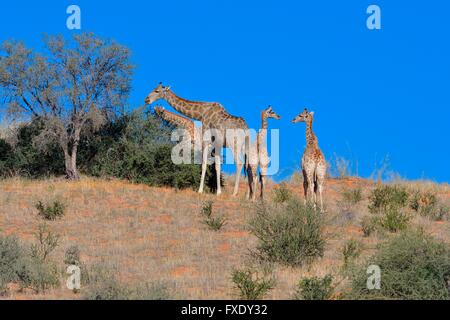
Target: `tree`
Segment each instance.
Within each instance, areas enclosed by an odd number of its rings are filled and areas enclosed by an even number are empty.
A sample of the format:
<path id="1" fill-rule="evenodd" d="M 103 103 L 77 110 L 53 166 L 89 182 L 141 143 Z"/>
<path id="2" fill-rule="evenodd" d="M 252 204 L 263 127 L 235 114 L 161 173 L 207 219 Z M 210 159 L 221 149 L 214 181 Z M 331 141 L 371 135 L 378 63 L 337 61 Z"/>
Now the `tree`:
<path id="1" fill-rule="evenodd" d="M 41 53 L 34 52 L 19 42 L 9 41 L 2 43 L 0 59 L 0 90 L 1 106 L 6 115 L 15 119 L 27 120 L 40 119 L 44 124 L 44 129 L 32 142 L 43 150 L 56 141 L 64 155 L 66 175 L 68 179 L 78 179 L 77 154 L 81 136 L 97 131 L 108 117 L 118 113 L 123 107 L 131 88 L 132 66 L 129 59 L 130 53 L 127 48 L 109 40 L 105 40 L 89 33 L 76 35 L 68 43 L 62 36 L 48 36 L 44 38 L 45 50 Z"/>

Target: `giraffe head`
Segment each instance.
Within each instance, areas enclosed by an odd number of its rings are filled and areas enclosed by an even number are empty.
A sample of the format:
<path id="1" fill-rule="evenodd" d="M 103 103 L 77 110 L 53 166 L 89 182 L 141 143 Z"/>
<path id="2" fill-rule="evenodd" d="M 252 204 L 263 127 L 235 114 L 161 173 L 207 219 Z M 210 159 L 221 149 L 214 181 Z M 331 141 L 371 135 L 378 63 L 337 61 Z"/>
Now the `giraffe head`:
<path id="1" fill-rule="evenodd" d="M 314 113 L 315 112 L 309 112 L 306 107 L 303 112 L 296 116 L 292 121 L 292 123 L 304 122 L 308 122 L 313 119 Z"/>
<path id="2" fill-rule="evenodd" d="M 281 117 L 273 111 L 272 106 L 269 106 L 269 107 L 262 111 L 262 116 L 267 119 L 268 118 L 272 118 L 280 121 Z"/>
<path id="3" fill-rule="evenodd" d="M 170 89 L 170 87 L 166 87 L 161 84 L 163 83 L 159 83 L 157 87 L 146 97 L 145 102 L 147 104 L 151 104 L 156 101 L 165 97 L 165 95 Z"/>
<path id="4" fill-rule="evenodd" d="M 162 106 L 158 105 L 159 106 L 155 106 L 154 109 L 155 113 L 158 115 L 159 115 L 163 114 L 165 109 Z"/>

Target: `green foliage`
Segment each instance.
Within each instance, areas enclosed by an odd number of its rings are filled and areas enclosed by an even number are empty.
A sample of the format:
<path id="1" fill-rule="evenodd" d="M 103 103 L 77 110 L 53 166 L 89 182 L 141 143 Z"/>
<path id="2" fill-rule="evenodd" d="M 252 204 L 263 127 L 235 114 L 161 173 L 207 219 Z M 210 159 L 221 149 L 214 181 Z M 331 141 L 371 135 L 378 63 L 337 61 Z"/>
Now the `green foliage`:
<path id="1" fill-rule="evenodd" d="M 0 295 L 3 295 L 7 293 L 7 289 L 6 285 L 11 282 L 14 282 L 18 280 L 16 272 L 24 254 L 23 249 L 16 237 L 6 237 L 0 236 Z"/>
<path id="2" fill-rule="evenodd" d="M 440 221 L 445 220 L 448 216 L 448 209 L 444 205 L 440 204 L 438 199 L 435 193 L 431 192 L 427 192 L 415 191 L 412 195 L 411 199 L 409 204 L 411 209 L 420 214 L 421 216 L 429 218 L 434 221 Z"/>
<path id="3" fill-rule="evenodd" d="M 342 193 L 343 201 L 347 204 L 352 206 L 358 204 L 361 200 L 362 202 L 362 192 L 361 188 L 356 188 L 358 189 L 354 189 L 346 190 Z"/>
<path id="4" fill-rule="evenodd" d="M 89 300 L 167 300 L 171 298 L 166 285 L 159 283 L 144 283 L 137 286 L 131 286 L 120 283 L 112 271 L 102 267 L 96 267 L 90 272 L 91 276 L 91 281 L 84 294 L 84 299 Z"/>
<path id="5" fill-rule="evenodd" d="M 386 213 L 392 209 L 398 209 L 402 208 L 407 204 L 408 196 L 409 196 L 405 188 L 401 186 L 393 185 L 382 185 L 373 190 L 369 199 L 370 200 L 369 209 L 370 212 L 376 214 L 382 214 Z"/>
<path id="6" fill-rule="evenodd" d="M 333 277 L 331 275 L 327 275 L 322 278 L 317 277 L 305 278 L 300 280 L 297 287 L 293 298 L 297 300 L 329 300 L 332 296 L 334 292 L 334 288 L 332 286 Z"/>
<path id="7" fill-rule="evenodd" d="M 257 249 L 257 255 L 262 259 L 271 262 L 278 262 L 286 265 L 297 266 L 310 262 L 316 258 L 323 256 L 325 243 L 322 233 L 323 223 L 323 216 L 310 205 L 305 205 L 300 201 L 296 199 L 291 199 L 286 205 L 273 207 L 266 204 L 262 204 L 257 207 L 256 215 L 250 222 L 250 231 L 260 240 Z"/>
<path id="8" fill-rule="evenodd" d="M 292 198 L 292 197 L 291 193 L 287 187 L 286 183 L 281 183 L 279 186 L 274 189 L 273 194 L 274 192 L 273 198 L 273 202 L 276 203 L 284 203 L 287 201 Z"/>
<path id="9" fill-rule="evenodd" d="M 383 228 L 391 232 L 396 232 L 407 228 L 410 218 L 410 217 L 403 209 L 407 203 L 409 195 L 404 187 L 398 186 L 383 185 L 378 187 L 372 191 L 370 198 L 369 211 L 374 214 L 379 215 L 373 219 L 373 222 Z"/>
<path id="10" fill-rule="evenodd" d="M 261 276 L 255 271 L 248 268 L 244 270 L 236 270 L 238 269 L 232 271 L 232 282 L 234 283 L 235 289 L 238 293 L 239 298 L 243 300 L 260 300 L 274 287 L 275 281 L 273 278 L 269 278 L 266 276 Z"/>
<path id="11" fill-rule="evenodd" d="M 61 201 L 57 200 L 56 200 L 49 204 L 45 204 L 41 201 L 38 201 L 38 202 L 35 206 L 38 211 L 38 215 L 44 219 L 47 220 L 53 221 L 63 216 L 65 211 L 65 206 Z"/>
<path id="12" fill-rule="evenodd" d="M 213 201 L 206 201 L 202 206 L 200 214 L 202 215 L 203 219 L 203 224 L 207 225 L 211 230 L 217 231 L 221 229 L 226 223 L 226 218 L 222 216 L 213 217 Z"/>
<path id="13" fill-rule="evenodd" d="M 352 239 L 348 241 L 347 241 L 343 247 L 342 249 L 342 253 L 344 261 L 344 266 L 346 266 L 355 259 L 358 258 L 361 253 L 362 249 L 361 247 L 361 243 L 353 239 Z"/>
<path id="14" fill-rule="evenodd" d="M 379 217 L 374 220 L 377 224 L 386 230 L 393 232 L 397 232 L 403 230 L 407 228 L 410 220 L 410 216 L 402 210 L 395 208 L 389 208 L 387 212 L 383 216 Z"/>
<path id="15" fill-rule="evenodd" d="M 55 144 L 51 144 L 43 151 L 36 147 L 33 141 L 44 129 L 44 125 L 42 121 L 36 118 L 29 123 L 24 123 L 18 127 L 16 141 L 13 146 L 8 143 L 4 140 L 0 138 L 0 177 L 22 176 L 34 178 L 43 177 L 47 177 L 53 175 L 61 175 L 65 173 L 64 164 L 64 159 L 61 152 L 60 147 Z"/>
<path id="16" fill-rule="evenodd" d="M 365 237 L 369 237 L 372 233 L 376 231 L 377 227 L 377 219 L 374 217 L 365 216 L 362 220 L 361 223 L 362 230 Z"/>
<path id="17" fill-rule="evenodd" d="M 450 277 L 450 249 L 447 244 L 439 242 L 420 231 L 413 231 L 409 230 L 402 233 L 381 246 L 380 250 L 357 270 L 352 279 L 352 292 L 350 297 L 357 299 L 394 299 L 419 300 L 450 299 L 449 285 Z M 368 265 L 378 265 L 381 270 L 381 290 L 367 290 L 367 269 Z"/>
<path id="18" fill-rule="evenodd" d="M 3 294 L 7 293 L 6 285 L 9 283 L 18 283 L 21 288 L 28 288 L 38 292 L 42 292 L 50 288 L 56 287 L 59 283 L 59 276 L 57 268 L 53 262 L 48 259 L 49 254 L 56 248 L 57 242 L 57 236 L 54 235 L 44 227 L 40 227 L 40 231 L 36 235 L 37 243 L 33 244 L 28 251 L 16 238 L 6 237 L 0 237 L 0 292 Z"/>
<path id="19" fill-rule="evenodd" d="M 38 228 L 38 232 L 35 234 L 36 242 L 35 244 L 31 245 L 31 256 L 39 260 L 45 261 L 50 254 L 54 251 L 58 245 L 59 239 L 59 235 L 55 234 L 49 229 L 47 225 L 41 224 Z"/>
<path id="20" fill-rule="evenodd" d="M 80 250 L 78 246 L 75 245 L 70 247 L 65 251 L 65 255 L 64 262 L 66 265 L 74 265 L 79 266 L 81 262 L 80 254 Z"/>

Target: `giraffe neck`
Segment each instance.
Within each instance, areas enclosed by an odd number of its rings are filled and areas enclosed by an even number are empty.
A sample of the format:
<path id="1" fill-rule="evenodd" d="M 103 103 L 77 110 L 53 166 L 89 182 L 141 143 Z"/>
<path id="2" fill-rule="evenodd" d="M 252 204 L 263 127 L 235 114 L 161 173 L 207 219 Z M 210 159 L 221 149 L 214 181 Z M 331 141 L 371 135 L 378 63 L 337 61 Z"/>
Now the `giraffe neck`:
<path id="1" fill-rule="evenodd" d="M 312 129 L 312 127 L 313 119 L 311 118 L 306 124 L 306 136 L 307 146 L 308 148 L 313 147 L 317 147 L 317 139 Z"/>
<path id="2" fill-rule="evenodd" d="M 261 129 L 266 129 L 268 128 L 268 124 L 267 117 L 263 114 L 262 113 L 261 120 Z"/>
<path id="3" fill-rule="evenodd" d="M 207 103 L 196 102 L 190 101 L 179 97 L 170 90 L 165 94 L 165 100 L 176 110 L 184 115 L 188 117 L 199 121 L 203 121 L 203 114 L 205 111 L 204 105 Z"/>
<path id="4" fill-rule="evenodd" d="M 161 115 L 162 118 L 177 128 L 182 129 L 186 129 L 189 133 L 191 137 L 191 139 L 194 139 L 195 131 L 195 125 L 193 121 L 189 119 L 176 114 L 170 112 L 166 110 L 164 110 Z"/>

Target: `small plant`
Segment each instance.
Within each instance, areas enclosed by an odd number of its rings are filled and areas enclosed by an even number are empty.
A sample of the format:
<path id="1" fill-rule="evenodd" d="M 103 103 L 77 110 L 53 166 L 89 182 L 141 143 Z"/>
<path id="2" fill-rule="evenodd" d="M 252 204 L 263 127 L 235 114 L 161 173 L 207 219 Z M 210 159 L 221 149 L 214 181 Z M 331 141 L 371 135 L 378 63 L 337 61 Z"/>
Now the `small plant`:
<path id="1" fill-rule="evenodd" d="M 344 266 L 348 266 L 350 262 L 357 258 L 358 258 L 361 253 L 361 243 L 353 239 L 349 240 L 349 242 L 348 240 L 342 249 L 342 253 L 344 261 Z"/>
<path id="2" fill-rule="evenodd" d="M 278 187 L 274 189 L 274 191 L 273 202 L 276 203 L 281 204 L 279 203 L 284 203 L 289 200 L 292 196 L 291 193 L 287 187 L 286 183 L 281 183 Z"/>
<path id="3" fill-rule="evenodd" d="M 361 188 L 359 188 L 355 189 L 347 190 L 342 193 L 343 201 L 347 204 L 351 206 L 358 204 L 361 200 L 362 202 L 362 192 Z"/>
<path id="4" fill-rule="evenodd" d="M 226 223 L 226 218 L 225 218 L 221 216 L 219 217 L 214 217 L 207 219 L 204 220 L 203 223 L 213 230 L 216 231 L 220 230 Z"/>
<path id="5" fill-rule="evenodd" d="M 430 218 L 432 220 L 437 221 L 441 221 L 447 218 L 448 209 L 444 205 L 440 204 L 436 195 L 432 192 L 425 192 L 415 191 L 412 196 L 410 202 L 410 208 L 424 217 Z"/>
<path id="6" fill-rule="evenodd" d="M 8 292 L 7 284 L 13 282 L 17 281 L 17 276 L 16 271 L 24 255 L 24 251 L 17 238 L 13 237 L 6 237 L 0 236 L 0 295 L 6 295 Z"/>
<path id="7" fill-rule="evenodd" d="M 91 270 L 92 280 L 90 284 L 87 288 L 84 294 L 84 298 L 88 300 L 166 300 L 170 299 L 170 295 L 165 284 L 159 283 L 144 283 L 137 286 L 131 286 L 120 283 L 112 271 L 100 266 L 96 266 Z"/>
<path id="8" fill-rule="evenodd" d="M 275 282 L 273 278 L 261 277 L 254 271 L 250 269 L 246 269 L 244 270 L 233 270 L 232 275 L 232 280 L 238 293 L 240 299 L 245 300 L 259 300 L 263 298 L 274 286 Z"/>
<path id="9" fill-rule="evenodd" d="M 376 218 L 374 217 L 365 216 L 362 220 L 361 222 L 361 226 L 363 233 L 365 237 L 369 237 L 372 233 L 376 231 Z"/>
<path id="10" fill-rule="evenodd" d="M 298 284 L 296 291 L 293 298 L 297 300 L 329 300 L 332 296 L 334 292 L 334 288 L 332 286 L 333 277 L 330 274 L 322 278 L 317 277 L 307 278 L 302 279 Z"/>
<path id="11" fill-rule="evenodd" d="M 215 203 L 211 200 L 207 200 L 209 201 L 204 202 L 201 209 L 201 215 L 205 217 L 206 218 L 208 218 L 212 216 L 213 208 L 213 203 Z"/>
<path id="12" fill-rule="evenodd" d="M 204 219 L 203 219 L 202 223 L 209 227 L 212 230 L 217 231 L 221 229 L 226 223 L 226 218 L 222 216 L 213 217 L 213 201 L 208 201 L 203 204 L 201 211 L 201 215 L 202 215 Z"/>
<path id="13" fill-rule="evenodd" d="M 383 228 L 391 232 L 396 232 L 405 229 L 408 225 L 410 217 L 403 209 L 407 203 L 409 195 L 404 187 L 393 185 L 395 186 L 385 185 L 379 187 L 372 191 L 370 198 L 369 210 L 371 213 L 380 215 L 373 220 L 374 222 Z"/>
<path id="14" fill-rule="evenodd" d="M 257 208 L 256 216 L 249 223 L 250 231 L 260 240 L 255 253 L 261 260 L 271 262 L 278 262 L 286 265 L 295 266 L 299 266 L 305 263 L 309 263 L 316 258 L 323 256 L 325 242 L 322 235 L 323 221 L 323 217 L 311 205 L 305 205 L 299 200 L 295 199 L 291 199 L 286 206 L 277 206 L 273 207 L 266 204 L 260 204 Z"/>
<path id="15" fill-rule="evenodd" d="M 52 204 L 48 205 L 40 201 L 35 206 L 38 211 L 38 215 L 44 219 L 47 220 L 53 221 L 63 216 L 65 211 L 65 205 L 61 202 L 59 200 L 55 200 Z"/>
<path id="16" fill-rule="evenodd" d="M 403 230 L 407 228 L 410 220 L 410 216 L 406 213 L 400 209 L 392 208 L 381 217 L 375 220 L 381 227 L 391 232 L 397 232 Z"/>
<path id="17" fill-rule="evenodd" d="M 66 250 L 65 255 L 64 263 L 67 265 L 73 265 L 80 266 L 81 261 L 80 256 L 80 251 L 78 246 L 75 245 L 70 247 Z"/>
<path id="18" fill-rule="evenodd" d="M 375 255 L 357 267 L 357 271 L 352 277 L 352 289 L 349 297 L 356 299 L 394 299 L 417 300 L 450 300 L 449 282 L 450 278 L 450 248 L 448 244 L 436 240 L 422 231 L 406 230 L 383 244 Z M 382 269 L 381 290 L 368 290 L 367 285 L 367 269 L 368 265 L 375 265 Z"/>
<path id="19" fill-rule="evenodd" d="M 369 209 L 370 212 L 376 214 L 384 214 L 394 208 L 397 209 L 405 207 L 409 196 L 405 188 L 400 186 L 383 185 L 373 190 L 371 195 L 369 199 L 370 200 Z"/>
<path id="20" fill-rule="evenodd" d="M 55 234 L 49 229 L 47 225 L 43 224 L 38 226 L 38 231 L 35 235 L 37 242 L 31 246 L 31 257 L 39 259 L 45 261 L 49 255 L 58 245 L 59 240 L 59 236 Z"/>

